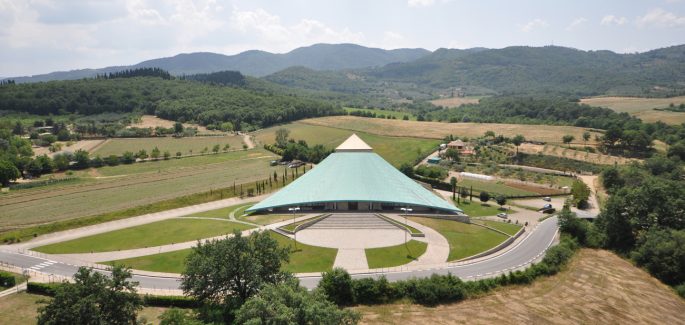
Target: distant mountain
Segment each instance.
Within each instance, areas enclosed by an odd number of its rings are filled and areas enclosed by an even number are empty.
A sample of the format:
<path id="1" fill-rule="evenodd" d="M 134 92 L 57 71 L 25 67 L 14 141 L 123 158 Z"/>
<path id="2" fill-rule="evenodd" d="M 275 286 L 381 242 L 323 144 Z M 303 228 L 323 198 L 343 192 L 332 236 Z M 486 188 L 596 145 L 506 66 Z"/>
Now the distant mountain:
<path id="1" fill-rule="evenodd" d="M 478 49 L 464 50 L 440 49 L 414 61 L 390 64 L 383 67 L 369 69 L 363 74 L 385 82 L 408 82 L 420 85 L 428 85 L 435 89 L 442 89 L 454 87 L 480 87 L 490 89 L 500 93 L 539 93 L 558 92 L 580 95 L 619 94 L 664 96 L 682 94 L 685 90 L 685 45 L 681 45 L 637 54 L 619 54 L 609 51 L 585 51 L 555 46 L 537 47 L 527 47 L 519 46 L 500 49 Z"/>
<path id="2" fill-rule="evenodd" d="M 424 49 L 405 49 L 387 50 L 376 48 L 370 48 L 353 44 L 316 44 L 311 46 L 298 48 L 285 54 L 277 54 L 261 51 L 253 50 L 234 55 L 227 55 L 205 52 L 185 54 L 180 54 L 172 57 L 155 59 L 141 62 L 131 66 L 120 66 L 97 69 L 87 69 L 49 73 L 35 76 L 10 78 L 19 83 L 58 80 L 70 80 L 91 77 L 100 74 L 119 71 L 127 69 L 154 67 L 164 69 L 175 75 L 206 73 L 229 70 L 238 71 L 246 75 L 260 77 L 294 66 L 301 66 L 316 70 L 331 70 L 354 69 L 385 66 L 390 63 L 412 61 L 431 53 Z"/>

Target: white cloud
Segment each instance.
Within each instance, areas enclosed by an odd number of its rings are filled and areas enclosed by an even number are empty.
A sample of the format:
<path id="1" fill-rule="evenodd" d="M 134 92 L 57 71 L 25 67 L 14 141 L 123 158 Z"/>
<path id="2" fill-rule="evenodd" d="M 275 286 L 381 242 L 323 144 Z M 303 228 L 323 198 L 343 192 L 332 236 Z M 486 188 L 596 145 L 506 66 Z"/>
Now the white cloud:
<path id="1" fill-rule="evenodd" d="M 575 29 L 579 26 L 587 22 L 587 19 L 583 17 L 581 17 L 573 20 L 566 28 L 567 31 L 571 31 Z"/>
<path id="2" fill-rule="evenodd" d="M 601 20 L 600 24 L 604 26 L 619 25 L 623 25 L 628 22 L 627 18 L 623 17 L 620 17 L 610 14 L 609 15 L 605 15 Z"/>
<path id="3" fill-rule="evenodd" d="M 435 2 L 435 0 L 408 0 L 407 3 L 409 7 L 425 7 L 433 5 Z"/>
<path id="4" fill-rule="evenodd" d="M 242 11 L 234 9 L 230 19 L 232 28 L 244 34 L 249 35 L 259 43 L 265 42 L 269 43 L 269 47 L 281 50 L 289 50 L 295 47 L 317 43 L 361 43 L 365 38 L 363 33 L 359 32 L 352 32 L 349 28 L 345 28 L 337 30 L 317 20 L 311 19 L 302 19 L 294 25 L 287 25 L 282 22 L 279 16 L 270 13 L 262 9 L 257 9 L 253 11 Z"/>
<path id="5" fill-rule="evenodd" d="M 642 27 L 647 26 L 672 27 L 685 26 L 685 16 L 678 16 L 672 12 L 668 12 L 660 8 L 657 8 L 650 11 L 642 17 L 638 17 L 636 22 L 638 26 Z"/>
<path id="6" fill-rule="evenodd" d="M 530 32 L 536 29 L 540 29 L 545 28 L 550 25 L 545 21 L 541 19 L 537 18 L 527 23 L 520 28 L 524 32 Z"/>

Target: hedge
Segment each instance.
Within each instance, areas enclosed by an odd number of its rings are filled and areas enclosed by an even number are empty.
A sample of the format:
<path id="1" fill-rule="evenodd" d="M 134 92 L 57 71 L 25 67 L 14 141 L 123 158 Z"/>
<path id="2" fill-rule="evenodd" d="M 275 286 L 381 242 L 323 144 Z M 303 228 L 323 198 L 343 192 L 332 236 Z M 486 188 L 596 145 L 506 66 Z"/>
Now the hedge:
<path id="1" fill-rule="evenodd" d="M 146 294 L 142 296 L 143 303 L 145 306 L 164 307 L 193 308 L 199 307 L 199 303 L 194 299 L 190 297 L 180 296 L 158 296 Z M 56 294 L 56 289 L 64 283 L 43 283 L 29 282 L 27 286 L 27 292 L 40 295 L 53 296 Z"/>
<path id="2" fill-rule="evenodd" d="M 541 262 L 521 271 L 510 272 L 493 278 L 465 282 L 452 274 L 442 275 L 434 274 L 427 278 L 417 278 L 390 283 L 383 277 L 376 279 L 371 278 L 353 279 L 343 270 L 338 268 L 324 274 L 319 287 L 332 301 L 342 305 L 361 304 L 366 305 L 393 302 L 405 298 L 409 299 L 414 303 L 431 306 L 439 304 L 459 301 L 488 292 L 498 287 L 507 285 L 528 284 L 539 277 L 553 275 L 559 272 L 568 262 L 578 247 L 577 241 L 565 237 L 559 244 L 550 248 Z M 351 298 L 349 292 L 351 287 Z M 340 299 L 345 296 L 345 300 Z"/>
<path id="3" fill-rule="evenodd" d="M 14 287 L 16 284 L 16 280 L 13 274 L 1 271 L 0 272 L 0 286 L 5 287 Z"/>
<path id="4" fill-rule="evenodd" d="M 180 296 L 163 296 L 149 295 L 147 294 L 143 296 L 143 303 L 145 306 L 164 307 L 192 308 L 198 307 L 199 305 L 198 301 L 190 297 Z"/>
<path id="5" fill-rule="evenodd" d="M 43 295 L 50 296 L 54 296 L 58 287 L 62 285 L 62 283 L 45 283 L 27 282 L 27 292 L 30 293 Z"/>

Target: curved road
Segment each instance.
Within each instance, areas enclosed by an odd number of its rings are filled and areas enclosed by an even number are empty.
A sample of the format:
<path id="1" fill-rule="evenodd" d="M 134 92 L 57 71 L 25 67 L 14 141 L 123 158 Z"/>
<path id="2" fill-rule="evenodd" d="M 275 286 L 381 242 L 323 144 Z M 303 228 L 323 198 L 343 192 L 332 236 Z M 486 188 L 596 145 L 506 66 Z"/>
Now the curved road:
<path id="1" fill-rule="evenodd" d="M 382 273 L 375 273 L 353 274 L 354 278 L 372 277 L 376 278 L 384 275 L 390 281 L 404 280 L 414 277 L 426 277 L 432 274 L 453 274 L 465 280 L 469 280 L 494 276 L 528 266 L 542 257 L 547 249 L 552 245 L 558 229 L 556 217 L 551 217 L 542 222 L 525 238 L 505 253 L 477 262 L 454 265 L 446 264 L 442 266 L 423 270 L 405 271 Z M 52 274 L 61 276 L 70 277 L 77 271 L 78 266 L 22 254 L 14 252 L 0 251 L 0 262 L 48 275 Z M 179 278 L 156 277 L 134 274 L 133 281 L 138 281 L 141 288 L 160 289 L 169 289 L 173 290 L 179 288 Z M 320 276 L 299 277 L 301 284 L 308 288 L 314 288 L 320 280 Z"/>

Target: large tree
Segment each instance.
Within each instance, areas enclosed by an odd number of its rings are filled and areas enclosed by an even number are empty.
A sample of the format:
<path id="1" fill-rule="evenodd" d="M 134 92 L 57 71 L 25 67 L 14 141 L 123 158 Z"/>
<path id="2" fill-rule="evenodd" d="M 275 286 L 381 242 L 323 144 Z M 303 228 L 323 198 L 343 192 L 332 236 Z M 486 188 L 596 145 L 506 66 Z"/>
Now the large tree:
<path id="1" fill-rule="evenodd" d="M 130 282 L 131 271 L 115 265 L 111 270 L 111 277 L 85 267 L 81 267 L 74 276 L 74 283 L 65 282 L 56 289 L 54 298 L 45 306 L 39 308 L 38 315 L 38 324 L 136 324 L 136 314 L 142 307 L 142 301 L 135 289 L 137 282 Z"/>
<path id="2" fill-rule="evenodd" d="M 512 143 L 515 145 L 516 149 L 516 155 L 518 158 L 518 149 L 521 144 L 525 141 L 525 137 L 522 135 L 518 134 L 512 139 Z"/>
<path id="3" fill-rule="evenodd" d="M 281 148 L 285 148 L 287 144 L 290 132 L 288 129 L 282 128 L 278 128 L 275 133 L 275 137 L 276 145 Z"/>
<path id="4" fill-rule="evenodd" d="M 281 265 L 289 260 L 289 248 L 281 248 L 275 239 L 271 238 L 269 232 L 254 232 L 246 237 L 236 230 L 232 236 L 219 240 L 200 242 L 192 250 L 186 261 L 186 268 L 182 275 L 181 287 L 185 293 L 192 296 L 204 304 L 223 305 L 228 311 L 233 310 L 241 305 L 249 298 L 258 292 L 264 285 L 279 283 L 288 276 L 280 271 Z"/>
<path id="5" fill-rule="evenodd" d="M 0 185 L 4 186 L 8 185 L 10 181 L 13 181 L 20 177 L 21 175 L 20 171 L 15 167 L 15 165 L 8 161 L 0 158 Z"/>
<path id="6" fill-rule="evenodd" d="M 320 290 L 309 291 L 298 284 L 297 280 L 293 280 L 275 285 L 268 285 L 259 293 L 248 300 L 237 312 L 236 324 L 325 324 L 329 325 L 356 324 L 360 318 L 359 314 L 351 310 L 343 310 L 328 300 L 326 295 Z"/>

